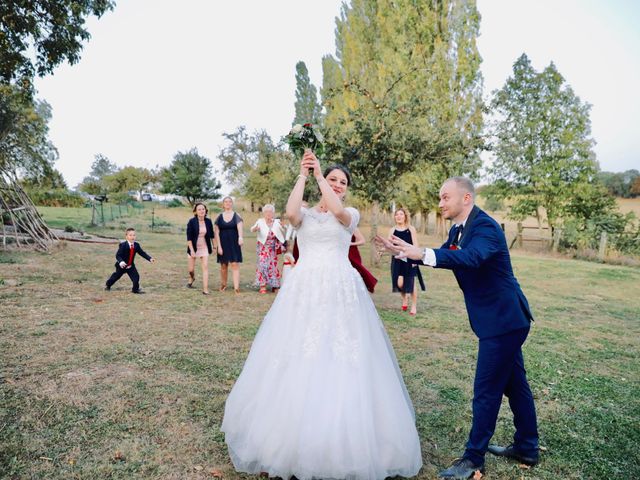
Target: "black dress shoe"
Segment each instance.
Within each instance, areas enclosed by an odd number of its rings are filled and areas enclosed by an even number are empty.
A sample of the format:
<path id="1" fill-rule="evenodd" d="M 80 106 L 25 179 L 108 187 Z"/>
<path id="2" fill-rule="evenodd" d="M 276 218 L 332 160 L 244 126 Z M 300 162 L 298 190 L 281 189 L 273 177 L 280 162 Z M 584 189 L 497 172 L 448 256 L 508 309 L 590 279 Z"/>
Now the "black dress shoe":
<path id="1" fill-rule="evenodd" d="M 523 464 L 530 466 L 535 466 L 539 461 L 539 456 L 537 453 L 534 455 L 525 455 L 519 452 L 514 448 L 513 444 L 506 447 L 503 447 L 495 445 L 488 445 L 488 451 L 494 455 L 508 458 L 513 459 Z"/>
<path id="2" fill-rule="evenodd" d="M 110 291 L 111 289 L 111 287 L 107 285 L 106 285 L 104 289 L 106 291 Z"/>
<path id="3" fill-rule="evenodd" d="M 132 291 L 132 293 L 137 294 L 145 294 L 146 292 L 142 290 L 135 290 L 137 291 Z"/>
<path id="4" fill-rule="evenodd" d="M 439 473 L 439 478 L 442 478 L 458 480 L 466 480 L 472 477 L 476 471 L 480 471 L 480 473 L 484 473 L 484 464 L 478 465 L 474 465 L 471 460 L 464 458 L 459 458 L 454 461 L 450 467 L 444 470 Z"/>

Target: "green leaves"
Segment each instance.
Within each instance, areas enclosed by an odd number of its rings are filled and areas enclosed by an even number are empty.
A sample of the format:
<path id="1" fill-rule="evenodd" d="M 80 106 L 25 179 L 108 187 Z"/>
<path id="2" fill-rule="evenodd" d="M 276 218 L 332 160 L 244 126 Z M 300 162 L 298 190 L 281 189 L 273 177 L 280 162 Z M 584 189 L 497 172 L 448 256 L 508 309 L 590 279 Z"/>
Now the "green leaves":
<path id="1" fill-rule="evenodd" d="M 219 198 L 220 194 L 218 190 L 221 188 L 221 184 L 213 175 L 211 164 L 209 159 L 199 154 L 196 148 L 193 148 L 186 152 L 178 152 L 170 166 L 162 170 L 161 174 L 162 182 L 162 189 L 164 193 L 171 193 L 185 197 L 192 206 L 197 200 L 214 199 Z"/>
<path id="2" fill-rule="evenodd" d="M 349 6 L 344 6 L 336 30 L 336 57 L 324 57 L 323 62 L 324 83 L 322 94 L 327 113 L 325 119 L 328 158 L 347 164 L 353 174 L 355 191 L 367 200 L 384 202 L 393 196 L 402 174 L 423 171 L 430 165 L 449 165 L 468 168 L 464 171 L 453 169 L 452 173 L 476 173 L 480 163 L 476 153 L 483 143 L 480 135 L 482 126 L 481 77 L 479 71 L 480 58 L 475 45 L 479 24 L 479 18 L 474 2 L 453 1 L 445 6 L 424 1 L 353 0 Z"/>
<path id="3" fill-rule="evenodd" d="M 309 148 L 319 157 L 324 153 L 324 138 L 317 126 L 310 123 L 305 123 L 305 125 L 295 124 L 291 130 L 282 140 L 289 145 L 290 149 L 296 157 L 302 157 L 305 149 Z"/>
<path id="4" fill-rule="evenodd" d="M 317 90 L 315 86 L 311 83 L 306 65 L 304 62 L 301 61 L 296 64 L 296 87 L 295 118 L 292 124 L 303 124 L 307 123 L 316 124 L 321 124 L 322 118 L 322 106 L 318 103 Z"/>
<path id="5" fill-rule="evenodd" d="M 85 18 L 91 15 L 99 17 L 114 6 L 114 2 L 109 0 L 59 0 L 54 2 L 46 0 L 27 0 L 18 2 L 14 1 L 0 2 L 0 17 L 2 24 L 0 39 L 0 83 L 11 83 L 21 79 L 21 85 L 26 90 L 31 90 L 31 80 L 35 75 L 42 76 L 52 72 L 54 68 L 65 60 L 72 64 L 79 60 L 83 41 L 89 40 L 90 35 L 85 28 Z M 28 52 L 32 48 L 36 54 L 35 58 Z"/>
<path id="6" fill-rule="evenodd" d="M 256 131 L 251 134 L 247 133 L 245 126 L 239 126 L 234 133 L 224 133 L 223 136 L 231 143 L 221 151 L 218 157 L 222 164 L 226 177 L 236 188 L 238 193 L 253 203 L 260 204 L 267 202 L 275 204 L 277 208 L 283 208 L 290 191 L 294 183 L 299 159 L 295 159 L 290 153 L 284 150 L 282 144 L 275 144 L 265 130 Z"/>
<path id="7" fill-rule="evenodd" d="M 584 188 L 597 172 L 597 165 L 592 149 L 594 141 L 591 137 L 589 112 L 591 106 L 582 102 L 565 82 L 553 63 L 539 73 L 534 70 L 527 56 L 523 54 L 513 65 L 513 74 L 499 91 L 495 92 L 491 104 L 496 120 L 493 126 L 495 160 L 488 171 L 491 178 L 496 182 L 491 191 L 501 198 L 510 198 L 515 200 L 512 206 L 512 216 L 519 218 L 532 214 L 537 215 L 541 208 L 545 209 L 548 222 L 552 227 L 563 216 L 574 195 L 577 187 Z"/>
<path id="8" fill-rule="evenodd" d="M 35 178 L 39 178 L 52 169 L 53 164 L 57 158 L 57 151 L 48 138 L 49 127 L 48 123 L 51 116 L 51 107 L 45 101 L 35 100 L 29 95 L 12 85 L 4 85 L 0 83 L 0 172 L 15 175 L 19 173 Z"/>

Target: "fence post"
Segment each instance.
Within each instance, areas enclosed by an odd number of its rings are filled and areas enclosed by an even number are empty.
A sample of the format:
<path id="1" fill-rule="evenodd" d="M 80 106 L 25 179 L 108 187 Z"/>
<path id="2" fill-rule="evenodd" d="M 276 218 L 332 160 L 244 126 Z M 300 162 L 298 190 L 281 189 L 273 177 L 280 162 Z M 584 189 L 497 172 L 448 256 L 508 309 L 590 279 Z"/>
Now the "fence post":
<path id="1" fill-rule="evenodd" d="M 93 200 L 91 204 L 92 206 L 92 213 L 91 226 L 96 226 L 95 220 L 96 212 L 96 208 L 95 203 Z"/>
<path id="2" fill-rule="evenodd" d="M 154 229 L 154 224 L 155 226 L 154 219 L 154 214 L 155 208 L 152 208 L 152 218 L 151 229 L 153 233 Z"/>
<path id="3" fill-rule="evenodd" d="M 604 261 L 606 256 L 607 244 L 607 232 L 603 230 L 600 237 L 600 241 L 598 255 L 599 260 Z"/>
<path id="4" fill-rule="evenodd" d="M 100 202 L 101 212 L 101 222 L 104 227 L 105 224 L 104 214 L 104 210 L 103 203 L 105 202 Z"/>
<path id="5" fill-rule="evenodd" d="M 517 238 L 517 244 L 518 248 L 522 248 L 523 246 L 523 228 L 522 223 L 518 222 L 517 225 L 517 235 L 516 240 Z"/>
<path id="6" fill-rule="evenodd" d="M 554 252 L 558 252 L 561 239 L 562 235 L 562 229 L 560 228 L 555 228 L 553 232 L 552 243 L 552 251 Z"/>

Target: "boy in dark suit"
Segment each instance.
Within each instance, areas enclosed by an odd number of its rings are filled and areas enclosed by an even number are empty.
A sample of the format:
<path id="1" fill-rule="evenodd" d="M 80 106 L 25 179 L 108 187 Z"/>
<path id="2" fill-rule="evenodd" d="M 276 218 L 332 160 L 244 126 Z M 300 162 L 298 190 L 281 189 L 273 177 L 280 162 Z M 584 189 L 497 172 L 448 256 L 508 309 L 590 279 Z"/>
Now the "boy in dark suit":
<path id="1" fill-rule="evenodd" d="M 134 228 L 127 228 L 125 235 L 126 240 L 120 243 L 116 256 L 115 271 L 106 282 L 105 290 L 109 291 L 114 284 L 126 273 L 130 278 L 133 284 L 132 293 L 137 294 L 141 294 L 146 293 L 139 287 L 139 274 L 135 266 L 134 259 L 137 253 L 144 258 L 154 264 L 156 260 L 150 256 L 144 251 L 136 240 L 136 232 Z"/>

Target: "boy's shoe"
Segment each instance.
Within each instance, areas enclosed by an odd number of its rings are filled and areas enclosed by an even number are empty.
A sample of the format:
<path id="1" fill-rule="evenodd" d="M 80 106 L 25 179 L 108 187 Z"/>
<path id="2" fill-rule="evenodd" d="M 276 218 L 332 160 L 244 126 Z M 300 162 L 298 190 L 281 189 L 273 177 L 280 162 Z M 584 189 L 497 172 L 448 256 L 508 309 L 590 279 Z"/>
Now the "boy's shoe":
<path id="1" fill-rule="evenodd" d="M 105 286 L 104 290 L 106 291 L 110 291 L 111 289 L 112 288 L 108 285 L 105 285 Z"/>
<path id="2" fill-rule="evenodd" d="M 132 293 L 137 294 L 145 294 L 146 292 L 140 289 L 141 290 L 133 291 L 132 292 Z"/>

